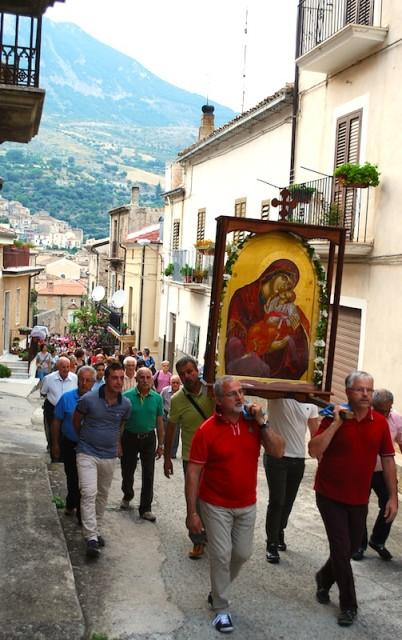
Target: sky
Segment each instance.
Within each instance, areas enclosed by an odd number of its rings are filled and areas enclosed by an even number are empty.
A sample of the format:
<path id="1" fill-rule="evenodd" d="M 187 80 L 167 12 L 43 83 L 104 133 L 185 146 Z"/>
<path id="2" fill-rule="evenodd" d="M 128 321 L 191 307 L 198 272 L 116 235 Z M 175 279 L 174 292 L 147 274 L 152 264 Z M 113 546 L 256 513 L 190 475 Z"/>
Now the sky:
<path id="1" fill-rule="evenodd" d="M 183 89 L 208 97 L 210 102 L 218 102 L 237 111 L 248 109 L 293 80 L 297 0 L 168 0 L 77 0 L 65 0 L 65 4 L 58 2 L 45 13 L 52 20 L 74 23 L 102 42 L 132 57 L 157 76 Z M 247 14 L 247 35 L 245 33 Z"/>

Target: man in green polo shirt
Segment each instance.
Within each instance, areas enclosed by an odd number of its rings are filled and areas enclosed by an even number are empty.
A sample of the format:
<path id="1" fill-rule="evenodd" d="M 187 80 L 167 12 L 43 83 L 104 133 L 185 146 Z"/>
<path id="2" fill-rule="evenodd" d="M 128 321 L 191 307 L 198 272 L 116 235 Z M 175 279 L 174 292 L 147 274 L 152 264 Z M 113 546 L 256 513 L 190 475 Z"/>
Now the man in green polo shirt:
<path id="1" fill-rule="evenodd" d="M 122 450 L 123 454 L 121 458 L 122 486 L 123 497 L 120 507 L 126 510 L 130 508 L 130 502 L 134 497 L 134 475 L 137 465 L 138 453 L 141 461 L 142 475 L 142 483 L 139 512 L 141 518 L 153 522 L 157 519 L 152 511 L 155 457 L 159 459 L 163 452 L 164 429 L 163 424 L 163 404 L 161 396 L 153 390 L 153 379 L 151 371 L 146 367 L 141 367 L 137 372 L 137 387 L 129 390 L 123 394 L 131 402 L 131 411 L 130 416 L 126 423 L 122 438 Z M 157 439 L 155 433 L 157 429 Z"/>
<path id="2" fill-rule="evenodd" d="M 172 396 L 167 428 L 165 436 L 164 463 L 164 474 L 168 479 L 173 473 L 173 465 L 171 457 L 171 450 L 177 423 L 180 424 L 182 443 L 182 459 L 184 474 L 186 471 L 193 435 L 204 420 L 211 416 L 214 410 L 214 398 L 208 394 L 207 385 L 200 379 L 196 360 L 189 356 L 184 356 L 176 362 L 176 369 L 183 386 L 179 391 Z M 201 557 L 204 551 L 205 538 L 194 537 L 190 536 L 193 543 L 193 550 L 189 552 L 189 557 L 193 559 Z"/>

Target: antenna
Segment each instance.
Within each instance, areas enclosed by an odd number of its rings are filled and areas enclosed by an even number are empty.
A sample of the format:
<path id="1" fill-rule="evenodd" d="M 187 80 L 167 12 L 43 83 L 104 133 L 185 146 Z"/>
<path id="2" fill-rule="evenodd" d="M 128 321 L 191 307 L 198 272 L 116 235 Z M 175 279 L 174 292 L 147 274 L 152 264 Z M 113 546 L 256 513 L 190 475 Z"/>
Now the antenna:
<path id="1" fill-rule="evenodd" d="M 119 289 L 117 290 L 116 290 L 111 299 L 111 304 L 114 308 L 118 309 L 124 306 L 126 298 L 126 294 L 124 290 L 123 289 Z"/>
<path id="2" fill-rule="evenodd" d="M 105 294 L 105 289 L 103 286 L 99 285 L 100 286 L 95 287 L 92 292 L 91 295 L 91 299 L 96 302 L 99 302 L 104 298 Z"/>
<path id="3" fill-rule="evenodd" d="M 241 112 L 244 112 L 245 99 L 246 91 L 246 74 L 247 52 L 247 44 L 248 22 L 248 8 L 246 7 L 245 19 L 244 36 L 243 64 L 242 83 L 242 101 Z"/>

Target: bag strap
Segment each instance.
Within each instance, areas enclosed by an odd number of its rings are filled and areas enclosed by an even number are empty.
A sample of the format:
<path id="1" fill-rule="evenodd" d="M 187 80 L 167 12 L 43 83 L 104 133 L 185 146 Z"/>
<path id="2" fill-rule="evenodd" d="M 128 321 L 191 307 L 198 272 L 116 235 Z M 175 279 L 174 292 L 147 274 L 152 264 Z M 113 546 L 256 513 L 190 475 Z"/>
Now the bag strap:
<path id="1" fill-rule="evenodd" d="M 184 393 L 184 394 L 189 401 L 197 411 L 203 418 L 205 421 L 207 418 L 207 417 L 202 409 L 194 399 L 192 396 L 186 393 Z"/>

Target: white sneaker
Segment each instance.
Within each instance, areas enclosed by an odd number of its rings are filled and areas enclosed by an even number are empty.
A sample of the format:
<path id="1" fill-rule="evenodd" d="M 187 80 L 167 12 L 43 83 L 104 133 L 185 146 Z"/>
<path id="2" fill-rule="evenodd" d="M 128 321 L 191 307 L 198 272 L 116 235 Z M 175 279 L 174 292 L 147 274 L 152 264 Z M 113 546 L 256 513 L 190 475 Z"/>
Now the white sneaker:
<path id="1" fill-rule="evenodd" d="M 222 633 L 231 633 L 234 629 L 231 617 L 229 614 L 223 613 L 218 613 L 212 622 L 212 623 L 216 630 Z"/>

